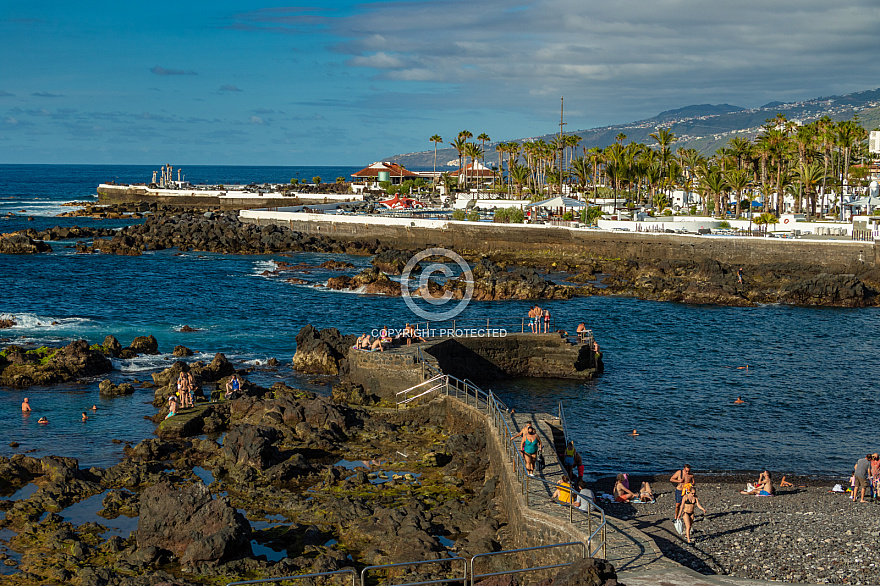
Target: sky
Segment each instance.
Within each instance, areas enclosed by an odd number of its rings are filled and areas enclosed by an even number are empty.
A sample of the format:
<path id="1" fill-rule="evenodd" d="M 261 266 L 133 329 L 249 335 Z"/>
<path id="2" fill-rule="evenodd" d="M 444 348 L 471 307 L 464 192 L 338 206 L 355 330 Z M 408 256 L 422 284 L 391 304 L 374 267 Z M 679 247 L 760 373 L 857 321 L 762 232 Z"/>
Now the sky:
<path id="1" fill-rule="evenodd" d="M 8 1 L 0 2 L 0 163 L 288 165 L 364 165 L 396 154 L 434 149 L 428 138 L 438 133 L 447 144 L 463 129 L 498 142 L 558 131 L 560 98 L 564 96 L 568 131 L 629 122 L 688 105 L 706 103 L 756 107 L 771 101 L 792 101 L 880 87 L 880 11 L 875 0 L 507 0 L 401 0 L 366 2 L 316 0 L 295 7 L 242 0 L 122 2 Z"/>

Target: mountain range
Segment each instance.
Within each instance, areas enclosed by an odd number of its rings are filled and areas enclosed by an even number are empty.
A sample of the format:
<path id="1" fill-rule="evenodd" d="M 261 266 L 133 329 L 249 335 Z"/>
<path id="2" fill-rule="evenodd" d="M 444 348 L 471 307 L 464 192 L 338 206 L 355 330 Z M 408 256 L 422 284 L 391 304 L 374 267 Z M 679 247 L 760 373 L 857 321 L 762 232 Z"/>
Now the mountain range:
<path id="1" fill-rule="evenodd" d="M 668 128 L 678 137 L 672 148 L 693 148 L 706 155 L 712 155 L 736 135 L 752 139 L 758 135 L 765 121 L 781 113 L 789 120 L 805 124 L 827 115 L 835 121 L 852 118 L 857 113 L 863 127 L 870 131 L 880 126 L 880 88 L 842 95 L 830 96 L 795 102 L 771 102 L 757 108 L 744 108 L 727 104 L 710 104 L 692 105 L 662 112 L 651 118 L 630 123 L 569 132 L 581 137 L 579 148 L 605 147 L 614 142 L 617 134 L 626 134 L 626 142 L 655 143 L 649 136 L 661 127 Z M 424 151 L 394 155 L 382 160 L 392 161 L 411 168 L 433 166 L 434 149 Z M 453 148 L 437 148 L 437 169 L 458 168 L 458 154 Z M 550 132 L 546 135 L 508 140 L 522 143 L 539 140 L 552 141 L 557 134 Z M 486 161 L 497 161 L 496 141 L 485 144 Z"/>

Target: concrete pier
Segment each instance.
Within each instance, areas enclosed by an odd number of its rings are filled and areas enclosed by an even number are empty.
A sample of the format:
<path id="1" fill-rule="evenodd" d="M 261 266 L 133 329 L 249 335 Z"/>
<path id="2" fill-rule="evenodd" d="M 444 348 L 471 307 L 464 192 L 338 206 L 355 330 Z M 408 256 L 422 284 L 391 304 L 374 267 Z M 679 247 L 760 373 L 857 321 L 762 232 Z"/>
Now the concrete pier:
<path id="1" fill-rule="evenodd" d="M 442 337 L 406 346 L 392 347 L 383 352 L 369 352 L 350 348 L 348 358 L 348 378 L 370 392 L 392 399 L 396 393 L 424 381 L 427 372 L 439 370 L 461 379 L 468 379 L 482 383 L 505 378 L 530 377 L 590 380 L 602 371 L 601 355 L 597 356 L 591 346 L 563 338 L 560 334 L 511 334 L 501 337 Z"/>

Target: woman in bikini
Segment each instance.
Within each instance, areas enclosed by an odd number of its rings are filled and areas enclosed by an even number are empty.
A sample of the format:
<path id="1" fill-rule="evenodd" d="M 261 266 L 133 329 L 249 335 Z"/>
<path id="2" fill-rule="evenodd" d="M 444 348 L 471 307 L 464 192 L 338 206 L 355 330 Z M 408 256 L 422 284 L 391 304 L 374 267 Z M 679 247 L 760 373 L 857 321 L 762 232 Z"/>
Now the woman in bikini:
<path id="1" fill-rule="evenodd" d="M 645 503 L 655 503 L 655 498 L 652 492 L 649 482 L 642 482 L 639 495 L 639 500 Z"/>
<path id="2" fill-rule="evenodd" d="M 549 310 L 544 310 L 543 312 L 544 330 L 544 334 L 549 333 L 551 315 Z"/>
<path id="3" fill-rule="evenodd" d="M 634 493 L 628 489 L 625 483 L 625 478 L 623 474 L 618 474 L 616 480 L 612 493 L 613 493 L 616 502 L 621 503 L 626 503 L 637 496 Z"/>
<path id="4" fill-rule="evenodd" d="M 526 470 L 529 476 L 534 476 L 535 465 L 538 451 L 542 449 L 542 443 L 533 426 L 528 424 L 522 436 L 520 450 L 524 458 Z"/>
<path id="5" fill-rule="evenodd" d="M 691 533 L 694 517 L 694 507 L 699 507 L 705 516 L 706 510 L 699 502 L 692 484 L 684 484 L 681 507 L 678 518 L 682 518 L 685 526 L 685 536 L 688 544 L 692 544 Z"/>

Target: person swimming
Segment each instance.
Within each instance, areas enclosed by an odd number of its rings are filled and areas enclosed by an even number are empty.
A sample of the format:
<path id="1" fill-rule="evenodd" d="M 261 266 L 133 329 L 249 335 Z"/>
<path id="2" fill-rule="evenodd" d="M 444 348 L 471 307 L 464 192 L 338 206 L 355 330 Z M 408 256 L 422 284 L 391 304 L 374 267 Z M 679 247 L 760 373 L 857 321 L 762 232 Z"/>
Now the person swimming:
<path id="1" fill-rule="evenodd" d="M 97 411 L 98 409 L 96 405 L 93 405 L 91 408 L 92 411 Z"/>
<path id="2" fill-rule="evenodd" d="M 48 419 L 44 416 L 38 420 L 38 423 L 41 424 L 45 425 L 49 423 Z"/>
<path id="3" fill-rule="evenodd" d="M 31 407 L 29 403 L 29 399 L 25 396 L 21 405 L 22 412 L 23 412 L 27 413 L 32 411 Z"/>
<path id="4" fill-rule="evenodd" d="M 87 412 L 82 412 L 82 421 L 84 422 L 88 420 L 89 418 L 86 413 Z"/>
<path id="5" fill-rule="evenodd" d="M 635 436 L 633 437 L 641 435 L 636 431 L 638 430 L 634 429 L 633 429 L 631 433 L 628 435 Z"/>
<path id="6" fill-rule="evenodd" d="M 741 397 L 737 397 L 737 398 L 734 402 L 734 404 L 744 404 L 745 402 Z"/>

